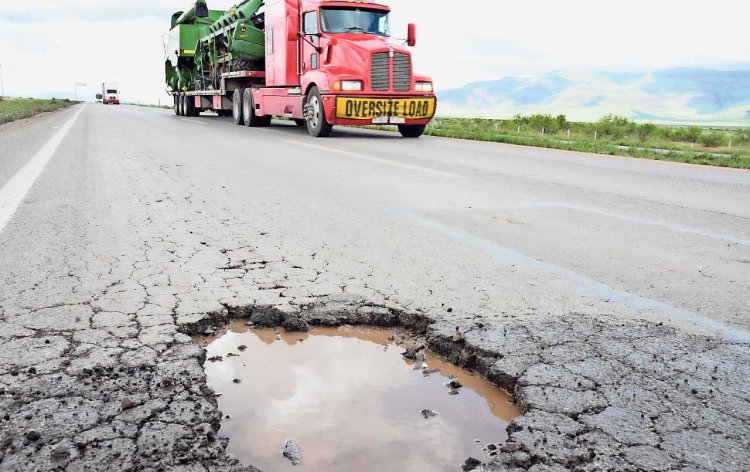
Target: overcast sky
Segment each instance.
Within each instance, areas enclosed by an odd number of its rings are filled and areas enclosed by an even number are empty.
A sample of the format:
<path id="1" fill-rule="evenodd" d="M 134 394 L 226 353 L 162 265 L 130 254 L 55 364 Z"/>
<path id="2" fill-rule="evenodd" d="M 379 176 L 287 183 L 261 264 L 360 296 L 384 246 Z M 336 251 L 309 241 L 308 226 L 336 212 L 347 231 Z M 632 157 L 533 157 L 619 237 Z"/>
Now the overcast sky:
<path id="1" fill-rule="evenodd" d="M 526 76 L 561 70 L 645 71 L 680 66 L 729 69 L 750 67 L 750 41 L 747 33 L 750 3 L 744 0 L 635 0 L 612 2 L 588 0 L 540 0 L 534 1 L 466 0 L 455 2 L 444 0 L 385 0 L 393 8 L 393 36 L 404 37 L 408 22 L 418 23 L 418 46 L 414 49 L 417 72 L 432 75 L 438 88 L 452 88 L 477 80 L 495 79 L 505 76 Z M 171 12 L 190 8 L 191 1 L 184 0 L 0 0 L 0 61 L 6 94 L 35 96 L 57 92 L 72 92 L 74 82 L 86 82 L 88 95 L 95 93 L 96 85 L 104 81 L 119 81 L 124 99 L 145 102 L 169 101 L 163 86 L 163 52 L 161 37 L 168 29 Z M 211 9 L 224 9 L 237 2 L 230 0 L 207 0 Z"/>

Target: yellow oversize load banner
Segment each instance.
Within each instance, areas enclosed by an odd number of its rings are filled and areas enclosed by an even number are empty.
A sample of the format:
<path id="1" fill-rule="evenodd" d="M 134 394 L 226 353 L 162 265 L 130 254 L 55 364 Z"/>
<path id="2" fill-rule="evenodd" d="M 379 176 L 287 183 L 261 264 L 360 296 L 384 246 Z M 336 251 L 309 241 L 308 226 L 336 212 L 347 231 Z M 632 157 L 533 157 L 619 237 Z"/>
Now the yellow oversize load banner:
<path id="1" fill-rule="evenodd" d="M 385 117 L 398 117 L 406 119 L 422 119 L 431 118 L 435 115 L 436 99 L 431 97 L 419 98 L 357 98 L 337 97 L 336 106 L 336 118 L 363 120 Z"/>

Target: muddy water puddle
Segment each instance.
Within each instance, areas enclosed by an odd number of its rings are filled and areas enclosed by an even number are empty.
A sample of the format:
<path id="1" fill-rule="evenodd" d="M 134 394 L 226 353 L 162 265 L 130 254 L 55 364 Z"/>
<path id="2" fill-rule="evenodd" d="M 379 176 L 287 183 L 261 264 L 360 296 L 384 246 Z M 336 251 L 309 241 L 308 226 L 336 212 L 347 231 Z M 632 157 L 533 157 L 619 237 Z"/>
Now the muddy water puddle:
<path id="1" fill-rule="evenodd" d="M 474 373 L 455 367 L 429 351 L 420 351 L 412 361 L 403 357 L 404 347 L 397 344 L 392 331 L 355 327 L 313 328 L 310 333 L 290 333 L 269 329 L 252 329 L 236 321 L 219 337 L 197 339 L 208 351 L 205 367 L 209 385 L 219 394 L 218 403 L 225 416 L 219 434 L 230 438 L 228 452 L 244 463 L 253 465 L 265 471 L 456 471 L 469 456 L 487 461 L 490 452 L 485 446 L 505 441 L 507 422 L 521 413 L 505 392 Z M 301 461 L 297 466 L 281 453 L 289 439 L 295 440 L 301 454 Z"/>

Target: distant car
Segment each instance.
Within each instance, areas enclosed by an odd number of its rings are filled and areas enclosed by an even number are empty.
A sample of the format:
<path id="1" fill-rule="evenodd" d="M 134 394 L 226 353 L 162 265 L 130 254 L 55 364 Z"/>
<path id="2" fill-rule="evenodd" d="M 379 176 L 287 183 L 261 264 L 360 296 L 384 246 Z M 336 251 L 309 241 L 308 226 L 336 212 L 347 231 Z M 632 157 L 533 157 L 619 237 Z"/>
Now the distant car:
<path id="1" fill-rule="evenodd" d="M 103 101 L 103 95 L 101 94 L 96 94 L 96 100 L 94 100 L 98 103 L 102 103 Z"/>

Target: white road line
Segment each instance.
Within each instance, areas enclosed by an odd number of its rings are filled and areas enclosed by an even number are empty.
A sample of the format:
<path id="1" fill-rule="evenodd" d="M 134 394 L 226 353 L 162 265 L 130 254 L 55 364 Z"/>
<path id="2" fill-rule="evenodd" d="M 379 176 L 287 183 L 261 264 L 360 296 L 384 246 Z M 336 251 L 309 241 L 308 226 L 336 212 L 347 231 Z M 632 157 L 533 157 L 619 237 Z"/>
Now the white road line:
<path id="1" fill-rule="evenodd" d="M 0 190 L 0 234 L 13 216 L 38 177 L 42 172 L 57 149 L 85 107 L 84 104 L 48 141 Z"/>
<path id="2" fill-rule="evenodd" d="M 515 250 L 498 245 L 491 241 L 471 234 L 463 229 L 441 223 L 421 216 L 409 211 L 385 209 L 389 213 L 410 220 L 421 226 L 431 229 L 479 249 L 488 254 L 501 263 L 511 263 L 560 277 L 599 300 L 611 302 L 637 310 L 642 310 L 668 317 L 675 317 L 723 336 L 727 341 L 735 343 L 750 343 L 750 331 L 733 327 L 691 311 L 682 309 L 599 282 L 575 271 L 533 258 Z"/>
<path id="3" fill-rule="evenodd" d="M 353 152 L 341 150 L 333 148 L 292 140 L 284 140 L 284 142 L 321 150 L 328 152 L 347 156 L 393 166 L 422 172 L 442 177 L 457 178 L 463 178 L 463 175 L 442 171 L 426 167 L 414 165 L 386 159 L 379 158 Z"/>
<path id="4" fill-rule="evenodd" d="M 198 124 L 205 125 L 208 123 L 200 121 L 188 119 L 182 119 L 182 121 L 185 121 Z"/>

